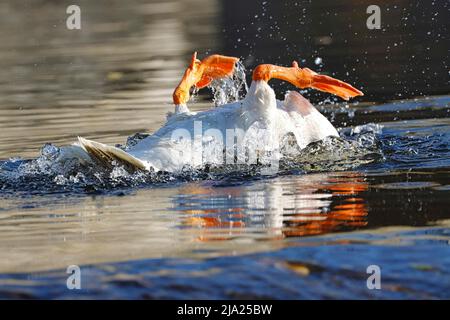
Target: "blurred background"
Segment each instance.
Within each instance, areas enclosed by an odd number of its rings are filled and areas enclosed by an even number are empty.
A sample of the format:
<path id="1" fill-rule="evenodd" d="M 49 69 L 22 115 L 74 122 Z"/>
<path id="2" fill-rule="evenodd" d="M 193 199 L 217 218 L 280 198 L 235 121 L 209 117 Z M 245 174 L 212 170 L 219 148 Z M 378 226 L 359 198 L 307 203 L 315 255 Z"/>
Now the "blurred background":
<path id="1" fill-rule="evenodd" d="M 285 64 L 296 58 L 302 65 L 337 76 L 362 88 L 366 94 L 365 100 L 378 101 L 395 98 L 404 98 L 423 95 L 449 93 L 450 85 L 450 70 L 449 65 L 450 43 L 449 38 L 450 14 L 449 1 L 412 1 L 408 0 L 392 1 L 352 0 L 321 1 L 222 1 L 223 15 L 224 51 L 241 56 L 250 69 L 260 62 Z M 369 30 L 366 26 L 366 21 L 370 15 L 365 10 L 373 3 L 381 8 L 381 29 Z"/>

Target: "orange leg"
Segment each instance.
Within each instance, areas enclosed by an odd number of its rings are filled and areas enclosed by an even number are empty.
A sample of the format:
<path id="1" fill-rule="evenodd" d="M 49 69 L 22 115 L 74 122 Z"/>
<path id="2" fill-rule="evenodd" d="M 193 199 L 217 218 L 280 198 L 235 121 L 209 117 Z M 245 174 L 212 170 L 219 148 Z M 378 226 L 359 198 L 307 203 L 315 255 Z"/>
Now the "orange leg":
<path id="1" fill-rule="evenodd" d="M 346 100 L 352 97 L 363 95 L 363 92 L 344 82 L 325 75 L 320 75 L 313 71 L 307 68 L 299 68 L 298 64 L 295 60 L 291 67 L 284 67 L 268 64 L 258 65 L 253 72 L 253 80 L 268 81 L 273 78 L 275 78 L 287 81 L 299 88 L 309 88 L 309 87 L 334 94 Z"/>
<path id="2" fill-rule="evenodd" d="M 201 61 L 197 59 L 197 53 L 195 52 L 192 57 L 190 66 L 186 70 L 183 77 L 173 94 L 173 101 L 175 105 L 186 104 L 190 97 L 190 92 L 191 87 L 195 86 L 200 89 L 207 86 L 215 79 L 217 79 L 232 75 L 234 71 L 235 63 L 239 60 L 238 58 L 219 55 L 212 55 L 207 57 Z"/>

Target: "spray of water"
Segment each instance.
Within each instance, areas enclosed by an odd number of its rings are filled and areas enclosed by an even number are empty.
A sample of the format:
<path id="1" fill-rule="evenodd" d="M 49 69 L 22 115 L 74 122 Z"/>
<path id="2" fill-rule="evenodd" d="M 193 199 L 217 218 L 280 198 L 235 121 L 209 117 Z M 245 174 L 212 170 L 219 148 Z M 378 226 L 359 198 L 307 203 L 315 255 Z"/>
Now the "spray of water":
<path id="1" fill-rule="evenodd" d="M 240 100 L 244 97 L 248 90 L 248 86 L 246 81 L 245 68 L 241 61 L 237 62 L 235 67 L 235 71 L 232 76 L 220 79 L 215 80 L 208 86 L 212 90 L 213 96 L 213 101 L 216 107 L 222 105 Z"/>

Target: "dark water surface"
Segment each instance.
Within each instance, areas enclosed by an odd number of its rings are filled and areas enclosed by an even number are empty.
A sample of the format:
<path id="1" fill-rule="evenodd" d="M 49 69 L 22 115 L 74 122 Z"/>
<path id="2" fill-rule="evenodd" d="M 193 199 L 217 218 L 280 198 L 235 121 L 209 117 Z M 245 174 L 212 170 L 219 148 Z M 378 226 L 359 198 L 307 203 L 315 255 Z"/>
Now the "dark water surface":
<path id="1" fill-rule="evenodd" d="M 382 30 L 368 30 L 365 25 L 367 1 L 263 1 L 255 2 L 187 0 L 183 1 L 79 1 L 82 11 L 82 31 L 69 31 L 65 26 L 67 4 L 43 1 L 0 2 L 0 214 L 0 298 L 420 298 L 450 298 L 450 146 L 449 1 L 397 1 L 392 5 L 382 4 Z M 59 174 L 49 169 L 45 154 L 33 162 L 44 144 L 67 145 L 80 136 L 111 144 L 124 143 L 127 137 L 137 132 L 152 132 L 164 122 L 166 112 L 171 110 L 171 95 L 194 49 L 202 55 L 216 52 L 240 56 L 249 71 L 260 62 L 289 65 L 293 58 L 311 68 L 343 79 L 362 89 L 367 95 L 349 104 L 309 91 L 305 93 L 339 129 L 342 140 L 310 146 L 302 161 L 270 178 L 251 174 L 193 175 L 176 179 L 172 177 L 151 180 L 117 174 L 101 185 L 86 174 L 69 173 Z M 82 290 L 67 290 L 67 266 L 79 265 L 82 273 Z M 381 267 L 381 290 L 369 290 L 366 285 L 368 265 Z M 191 110 L 203 110 L 212 106 L 207 91 L 190 104 Z M 280 97 L 290 87 L 274 80 L 273 85 Z"/>

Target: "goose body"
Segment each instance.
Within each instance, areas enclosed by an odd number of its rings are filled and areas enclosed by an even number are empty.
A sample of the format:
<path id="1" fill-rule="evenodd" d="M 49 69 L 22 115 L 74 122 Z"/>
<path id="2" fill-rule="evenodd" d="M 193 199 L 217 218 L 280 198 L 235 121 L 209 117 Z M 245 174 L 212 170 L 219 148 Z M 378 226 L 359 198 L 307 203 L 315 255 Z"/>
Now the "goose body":
<path id="1" fill-rule="evenodd" d="M 284 101 L 276 100 L 274 90 L 264 81 L 254 81 L 251 86 L 245 98 L 241 101 L 224 105 L 213 109 L 196 113 L 184 112 L 175 114 L 169 117 L 165 125 L 153 134 L 141 141 L 131 148 L 127 152 L 145 163 L 147 168 L 152 168 L 156 170 L 177 171 L 188 165 L 194 167 L 200 167 L 207 163 L 220 164 L 224 162 L 223 156 L 218 149 L 216 159 L 208 159 L 207 155 L 213 154 L 217 146 L 223 147 L 226 142 L 226 138 L 239 131 L 244 134 L 248 134 L 248 138 L 253 138 L 251 130 L 258 134 L 260 138 L 268 140 L 266 146 L 276 148 L 287 134 L 291 133 L 295 136 L 298 147 L 303 148 L 310 143 L 323 139 L 328 136 L 338 136 L 337 131 L 327 119 L 322 115 L 304 98 L 298 93 L 294 91 L 288 93 Z M 202 144 L 196 149 L 193 145 L 194 136 L 201 134 L 197 141 Z M 191 138 L 186 140 L 176 139 L 180 136 Z M 196 156 L 194 152 L 202 152 L 202 155 Z"/>
<path id="2" fill-rule="evenodd" d="M 252 83 L 244 99 L 201 112 L 190 112 L 186 104 L 189 97 L 189 90 L 192 85 L 204 84 L 218 75 L 223 76 L 226 72 L 222 70 L 219 72 L 211 67 L 202 65 L 206 59 L 200 62 L 194 58 L 190 68 L 186 71 L 182 81 L 175 91 L 174 96 L 175 112 L 168 116 L 166 123 L 157 131 L 130 147 L 124 150 L 81 138 L 78 143 L 62 152 L 60 158 L 76 157 L 84 161 L 109 162 L 116 160 L 142 170 L 177 172 L 186 167 L 201 168 L 207 164 L 220 165 L 231 162 L 235 163 L 241 161 L 246 162 L 264 159 L 264 154 L 270 154 L 270 157 L 279 157 L 279 147 L 287 136 L 293 137 L 298 148 L 302 149 L 312 142 L 321 140 L 328 136 L 338 136 L 336 129 L 308 100 L 295 91 L 291 91 L 286 94 L 284 101 L 277 100 L 274 91 L 269 85 L 265 73 L 255 75 L 259 68 L 255 69 Z M 222 60 L 211 60 L 207 63 L 217 62 L 218 68 L 225 68 Z M 202 66 L 201 75 L 196 73 Z M 279 78 L 285 77 L 282 72 Z M 230 68 L 227 63 L 226 68 Z"/>

